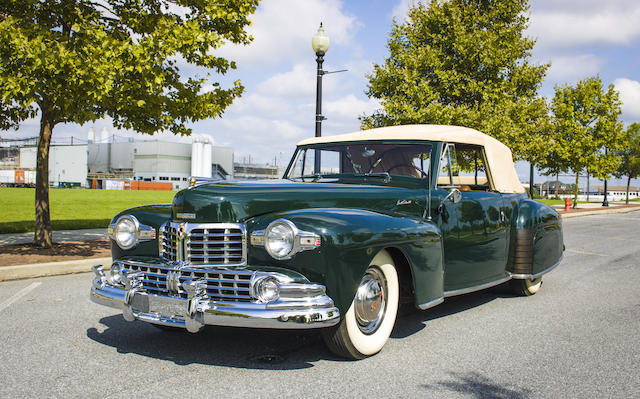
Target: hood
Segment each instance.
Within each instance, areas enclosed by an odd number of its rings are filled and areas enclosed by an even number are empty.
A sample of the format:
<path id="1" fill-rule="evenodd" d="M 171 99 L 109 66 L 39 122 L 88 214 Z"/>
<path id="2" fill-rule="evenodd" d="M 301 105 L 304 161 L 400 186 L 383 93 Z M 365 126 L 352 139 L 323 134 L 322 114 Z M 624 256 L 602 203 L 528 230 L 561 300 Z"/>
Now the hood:
<path id="1" fill-rule="evenodd" d="M 424 196 L 424 190 L 382 186 L 326 183 L 293 182 L 286 180 L 268 180 L 264 181 L 227 181 L 219 183 L 203 184 L 178 192 L 173 201 L 173 218 L 186 219 L 182 214 L 193 214 L 189 219 L 199 222 L 243 222 L 253 217 L 271 213 L 308 208 L 349 208 L 366 209 L 385 213 L 396 211 L 398 207 L 413 208 L 420 214 L 416 202 L 417 196 Z"/>

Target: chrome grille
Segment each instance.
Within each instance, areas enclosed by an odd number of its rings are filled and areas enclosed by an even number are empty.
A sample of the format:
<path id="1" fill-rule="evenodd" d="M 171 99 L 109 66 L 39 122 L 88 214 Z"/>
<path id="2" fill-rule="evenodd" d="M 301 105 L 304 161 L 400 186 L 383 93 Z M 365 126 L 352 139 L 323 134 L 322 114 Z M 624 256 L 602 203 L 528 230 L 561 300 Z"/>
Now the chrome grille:
<path id="1" fill-rule="evenodd" d="M 246 265 L 246 234 L 244 225 L 227 223 L 181 223 L 171 222 L 162 226 L 160 230 L 160 255 L 165 261 L 174 262 L 184 262 L 194 265 Z"/>
<path id="2" fill-rule="evenodd" d="M 147 293 L 165 296 L 175 296 L 187 299 L 187 293 L 182 288 L 182 283 L 189 279 L 194 280 L 205 279 L 207 283 L 207 294 L 210 299 L 219 302 L 250 302 L 249 285 L 253 272 L 245 270 L 229 270 L 221 268 L 202 269 L 198 268 L 178 268 L 156 265 L 123 263 L 123 269 L 128 272 L 144 272 L 143 287 Z M 167 279 L 174 274 L 179 281 L 177 293 L 169 291 Z"/>

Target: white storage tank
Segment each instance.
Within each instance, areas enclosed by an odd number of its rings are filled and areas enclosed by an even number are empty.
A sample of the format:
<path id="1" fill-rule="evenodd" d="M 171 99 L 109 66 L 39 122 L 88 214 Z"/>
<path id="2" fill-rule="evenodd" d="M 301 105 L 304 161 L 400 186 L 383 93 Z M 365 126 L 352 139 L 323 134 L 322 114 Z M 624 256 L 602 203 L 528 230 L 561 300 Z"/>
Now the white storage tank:
<path id="1" fill-rule="evenodd" d="M 209 139 L 206 139 L 206 141 L 203 145 L 203 155 L 201 165 L 201 177 L 205 177 L 208 178 L 212 177 L 212 145 Z"/>

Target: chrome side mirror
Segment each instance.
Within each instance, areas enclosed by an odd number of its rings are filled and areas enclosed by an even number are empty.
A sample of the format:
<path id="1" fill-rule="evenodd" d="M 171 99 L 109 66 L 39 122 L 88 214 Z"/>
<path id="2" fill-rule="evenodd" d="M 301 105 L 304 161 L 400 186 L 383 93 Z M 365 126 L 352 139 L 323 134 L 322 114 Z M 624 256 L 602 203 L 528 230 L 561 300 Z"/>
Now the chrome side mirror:
<path id="1" fill-rule="evenodd" d="M 444 222 L 446 222 L 448 218 L 446 210 L 445 203 L 448 200 L 455 204 L 461 201 L 462 195 L 459 189 L 455 188 L 451 188 L 448 193 L 446 197 L 442 200 L 436 210 L 437 214 L 440 214 Z"/>
<path id="2" fill-rule="evenodd" d="M 460 202 L 462 198 L 462 195 L 459 189 L 455 188 L 451 188 L 447 196 L 442 200 L 442 203 L 446 202 L 447 200 L 451 200 L 454 204 Z"/>

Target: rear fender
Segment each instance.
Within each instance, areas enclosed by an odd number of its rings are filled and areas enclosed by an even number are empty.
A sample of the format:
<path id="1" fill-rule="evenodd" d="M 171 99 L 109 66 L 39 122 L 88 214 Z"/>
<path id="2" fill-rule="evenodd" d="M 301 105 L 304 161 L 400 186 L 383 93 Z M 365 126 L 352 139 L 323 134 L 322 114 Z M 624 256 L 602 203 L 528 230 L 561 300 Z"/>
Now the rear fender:
<path id="1" fill-rule="evenodd" d="M 519 204 L 512 228 L 510 244 L 509 271 L 516 275 L 535 275 L 541 273 L 557 264 L 562 258 L 564 247 L 561 217 L 555 210 L 542 203 L 524 198 Z"/>

